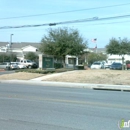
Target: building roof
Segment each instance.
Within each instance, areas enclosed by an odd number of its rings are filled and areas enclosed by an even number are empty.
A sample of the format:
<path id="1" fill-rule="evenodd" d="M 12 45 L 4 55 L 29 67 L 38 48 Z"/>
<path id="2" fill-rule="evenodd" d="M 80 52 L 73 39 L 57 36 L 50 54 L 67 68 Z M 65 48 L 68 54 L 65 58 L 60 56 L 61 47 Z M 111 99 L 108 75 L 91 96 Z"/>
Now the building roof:
<path id="1" fill-rule="evenodd" d="M 84 49 L 84 52 L 93 52 L 102 53 L 106 53 L 106 48 L 96 48 L 98 49 L 92 48 L 91 48 Z"/>
<path id="2" fill-rule="evenodd" d="M 37 48 L 39 48 L 40 44 L 41 43 L 37 43 L 25 42 L 21 42 L 17 43 L 12 43 L 12 48 L 22 48 L 26 46 L 30 46 L 29 45 L 33 46 Z M 9 44 L 8 42 L 0 42 L 0 47 L 3 46 L 5 46 Z"/>
<path id="3" fill-rule="evenodd" d="M 18 42 L 20 43 L 17 42 L 13 42 L 11 47 L 14 48 L 18 49 L 23 48 L 30 45 L 31 46 L 38 48 L 39 48 L 39 47 L 41 43 L 39 41 L 39 43 L 25 42 Z M 102 53 L 106 53 L 106 48 L 97 48 L 97 50 L 94 48 L 88 48 L 84 50 L 86 51 L 93 52 Z M 0 42 L 0 47 L 5 46 L 9 44 L 9 42 Z"/>
<path id="4" fill-rule="evenodd" d="M 106 48 L 100 48 L 94 49 L 96 48 L 91 48 L 90 49 L 94 51 L 92 52 L 96 52 L 97 50 L 97 53 L 106 53 Z"/>

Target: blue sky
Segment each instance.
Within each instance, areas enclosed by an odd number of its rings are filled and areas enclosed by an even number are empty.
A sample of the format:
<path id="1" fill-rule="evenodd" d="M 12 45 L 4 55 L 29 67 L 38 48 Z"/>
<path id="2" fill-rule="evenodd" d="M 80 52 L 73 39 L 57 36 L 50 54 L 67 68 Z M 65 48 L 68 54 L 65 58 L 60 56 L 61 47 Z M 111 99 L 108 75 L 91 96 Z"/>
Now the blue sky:
<path id="1" fill-rule="evenodd" d="M 130 1 L 128 0 L 111 0 L 107 1 L 101 0 L 45 0 L 36 0 L 38 1 L 30 0 L 10 0 L 12 1 L 6 0 L 0 0 L 0 27 L 7 26 L 16 26 L 27 25 L 38 24 L 51 23 L 69 21 L 84 19 L 92 18 L 95 17 L 102 18 L 113 17 L 123 15 L 129 15 L 130 13 Z M 91 42 L 91 39 L 96 38 L 97 38 L 97 43 L 96 43 L 98 48 L 102 48 L 106 46 L 109 42 L 109 41 L 112 37 L 119 38 L 126 38 L 130 39 L 130 17 L 126 17 L 128 18 L 115 19 L 99 21 L 84 22 L 78 23 L 64 24 L 55 26 L 51 26 L 52 27 L 50 28 L 66 27 L 77 29 L 78 29 L 80 33 L 84 38 L 88 40 L 88 45 L 90 48 L 94 48 L 95 44 Z M 43 27 L 31 28 L 8 29 L 0 29 L 0 41 L 9 42 L 10 40 L 10 34 L 14 34 L 12 37 L 12 41 L 15 42 L 40 42 L 44 34 L 46 34 L 49 27 L 49 26 L 41 26 Z M 32 15 L 36 15 L 38 14 L 45 14 L 38 16 L 34 17 L 30 17 L 12 18 L 10 17 L 15 17 Z M 77 11 L 62 13 L 58 13 L 56 12 L 71 11 L 73 10 L 83 10 L 81 11 Z M 106 8 L 106 6 L 109 6 L 118 5 L 122 3 L 122 6 L 117 6 Z M 87 10 L 87 9 L 92 8 L 96 8 L 98 7 L 105 7 L 103 8 L 93 9 Z M 10 18 L 8 19 L 3 19 L 5 18 Z M 55 13 L 56 14 L 51 14 L 51 13 Z"/>

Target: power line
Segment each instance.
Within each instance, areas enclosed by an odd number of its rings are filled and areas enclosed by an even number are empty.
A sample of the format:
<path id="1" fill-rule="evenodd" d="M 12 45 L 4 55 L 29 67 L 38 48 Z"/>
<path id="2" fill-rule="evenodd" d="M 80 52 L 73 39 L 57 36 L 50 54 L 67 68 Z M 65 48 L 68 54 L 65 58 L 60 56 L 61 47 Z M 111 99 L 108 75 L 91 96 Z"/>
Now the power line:
<path id="1" fill-rule="evenodd" d="M 118 21 L 120 22 L 115 22 L 103 23 L 91 24 L 87 24 L 88 26 L 93 25 L 101 25 L 114 24 L 126 23 L 130 22 L 130 21 Z M 44 30 L 42 29 L 32 29 L 30 30 L 14 30 L 17 31 L 29 31 L 40 30 Z M 78 26 L 84 25 L 82 24 L 77 24 L 79 25 L 75 25 Z M 0 30 L 1 32 L 2 30 L 3 29 Z M 16 27 L 16 29 L 17 29 L 17 28 Z"/>
<path id="2" fill-rule="evenodd" d="M 58 14 L 67 13 L 76 12 L 88 10 L 102 9 L 105 8 L 115 7 L 122 6 L 129 5 L 130 3 L 126 3 L 124 4 L 119 4 L 115 5 L 103 6 L 91 8 L 89 8 L 77 10 L 64 11 L 52 13 L 40 14 L 30 15 L 18 16 L 14 17 L 10 17 L 0 18 L 0 20 L 9 19 L 14 19 L 21 18 L 30 17 L 34 17 L 46 15 L 51 15 Z"/>
<path id="3" fill-rule="evenodd" d="M 129 21 L 125 21 L 113 22 L 108 22 L 110 23 L 106 22 L 108 23 L 103 23 L 91 24 L 87 24 L 88 26 L 93 25 L 101 25 L 112 24 L 116 24 L 125 23 L 129 23 L 130 21 L 129 19 Z M 76 26 L 82 26 L 84 24 L 79 24 L 77 25 L 76 23 Z"/>
<path id="4" fill-rule="evenodd" d="M 42 24 L 32 25 L 28 25 L 14 26 L 6 26 L 0 27 L 0 29 L 5 29 L 20 28 L 34 27 L 47 26 L 53 26 L 65 24 L 75 23 L 86 22 L 100 21 L 107 20 L 117 19 L 126 18 L 130 17 L 130 13 L 129 15 L 124 15 L 116 16 L 108 17 L 100 18 L 96 17 L 84 19 L 78 20 L 67 21 L 54 23 L 48 23 Z"/>

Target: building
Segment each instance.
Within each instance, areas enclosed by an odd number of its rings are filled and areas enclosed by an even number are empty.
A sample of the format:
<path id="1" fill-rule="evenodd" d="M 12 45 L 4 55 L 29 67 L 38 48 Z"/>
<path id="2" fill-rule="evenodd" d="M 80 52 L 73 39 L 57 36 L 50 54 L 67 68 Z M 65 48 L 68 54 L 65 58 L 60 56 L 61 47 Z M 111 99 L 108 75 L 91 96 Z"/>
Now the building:
<path id="1" fill-rule="evenodd" d="M 90 48 L 86 49 L 83 51 L 87 53 L 85 54 L 93 52 L 98 53 L 106 54 L 107 56 L 107 57 L 106 61 L 110 64 L 112 64 L 114 62 L 118 62 L 122 63 L 122 56 L 120 55 L 114 55 L 108 54 L 106 53 L 106 49 L 104 48 L 95 48 L 97 49 L 93 48 Z M 127 54 L 123 56 L 124 58 L 124 64 L 126 61 L 130 61 L 130 54 Z M 87 54 L 85 58 L 85 64 L 87 60 Z"/>
<path id="2" fill-rule="evenodd" d="M 0 42 L 0 53 L 12 53 L 16 54 L 17 58 L 19 59 L 23 59 L 25 55 L 29 52 L 35 52 L 36 54 L 40 54 L 39 49 L 39 47 L 40 43 L 28 43 L 24 42 L 18 43 L 13 43 L 12 42 L 11 47 L 8 42 Z"/>
<path id="3" fill-rule="evenodd" d="M 122 56 L 120 55 L 110 55 L 109 53 L 107 61 L 109 62 L 107 63 L 111 63 L 110 64 L 114 62 L 118 62 L 122 63 Z M 130 62 L 130 55 L 129 56 L 128 54 L 123 56 L 124 58 L 124 63 L 129 60 Z"/>
<path id="4" fill-rule="evenodd" d="M 0 42 L 0 53 L 12 53 L 16 54 L 17 58 L 20 59 L 24 59 L 24 56 L 29 52 L 34 52 L 38 55 L 41 54 L 39 50 L 40 43 L 29 43 L 23 42 L 17 43 L 13 43 L 12 42 L 11 47 L 8 42 Z M 72 68 L 76 65 L 78 65 L 78 57 L 74 56 L 66 55 L 65 60 L 66 67 L 71 68 Z M 63 59 L 56 57 L 54 57 L 54 62 L 57 63 L 63 63 Z"/>
<path id="5" fill-rule="evenodd" d="M 16 54 L 17 58 L 20 59 L 24 59 L 24 56 L 29 52 L 34 52 L 38 55 L 41 54 L 39 50 L 40 43 L 23 42 L 16 43 L 12 43 L 10 47 L 8 42 L 0 42 L 0 53 L 12 53 Z M 107 58 L 108 56 L 107 61 L 110 63 L 117 62 L 121 62 L 122 64 L 122 56 L 116 55 L 111 55 L 106 53 L 106 49 L 104 48 L 88 48 L 83 50 L 85 51 L 83 52 L 91 52 L 100 53 L 107 54 Z M 78 58 L 76 57 L 67 55 L 66 57 L 65 64 L 68 66 L 72 66 L 75 64 L 73 63 L 74 61 L 77 66 L 78 64 Z M 130 60 L 130 55 L 124 55 L 124 61 Z M 57 58 L 55 60 L 57 63 Z M 73 59 L 76 61 L 71 60 Z M 86 61 L 86 58 L 85 59 Z"/>

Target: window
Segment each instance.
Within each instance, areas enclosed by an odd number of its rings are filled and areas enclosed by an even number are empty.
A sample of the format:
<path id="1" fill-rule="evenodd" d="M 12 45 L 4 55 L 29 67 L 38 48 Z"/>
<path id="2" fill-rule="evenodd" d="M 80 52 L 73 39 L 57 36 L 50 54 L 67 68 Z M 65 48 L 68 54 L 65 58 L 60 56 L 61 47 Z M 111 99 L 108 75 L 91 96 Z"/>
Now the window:
<path id="1" fill-rule="evenodd" d="M 6 49 L 1 49 L 1 52 L 6 52 Z"/>
<path id="2" fill-rule="evenodd" d="M 26 61 L 29 63 L 31 63 L 31 61 L 29 60 Z"/>
<path id="3" fill-rule="evenodd" d="M 75 64 L 76 63 L 76 59 L 74 58 L 68 58 L 68 64 Z"/>

